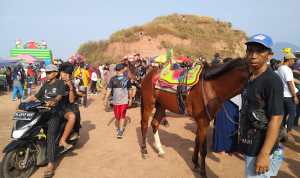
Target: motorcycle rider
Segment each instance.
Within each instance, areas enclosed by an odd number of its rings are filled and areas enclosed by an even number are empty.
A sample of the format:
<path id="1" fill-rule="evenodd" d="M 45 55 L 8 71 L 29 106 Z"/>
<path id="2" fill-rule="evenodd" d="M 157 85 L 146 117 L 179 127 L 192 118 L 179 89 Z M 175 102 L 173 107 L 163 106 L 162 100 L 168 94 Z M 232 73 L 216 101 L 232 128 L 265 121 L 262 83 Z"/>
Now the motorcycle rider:
<path id="1" fill-rule="evenodd" d="M 57 66 L 53 65 L 49 65 L 45 68 L 46 76 L 48 81 L 42 86 L 36 95 L 28 100 L 29 101 L 34 101 L 38 100 L 42 102 L 45 102 L 47 107 L 49 107 L 53 106 L 49 112 L 49 113 L 45 114 L 44 119 L 49 119 L 49 122 L 47 136 L 47 151 L 46 149 L 47 155 L 47 161 L 48 163 L 46 171 L 41 175 L 44 177 L 53 177 L 55 173 L 53 172 L 55 153 L 55 135 L 59 125 L 60 121 L 63 116 L 63 104 L 62 99 L 65 95 L 65 90 L 64 83 L 62 80 L 58 80 L 59 76 L 58 70 Z M 52 92 L 57 94 L 56 98 L 52 98 L 47 95 L 48 92 Z"/>

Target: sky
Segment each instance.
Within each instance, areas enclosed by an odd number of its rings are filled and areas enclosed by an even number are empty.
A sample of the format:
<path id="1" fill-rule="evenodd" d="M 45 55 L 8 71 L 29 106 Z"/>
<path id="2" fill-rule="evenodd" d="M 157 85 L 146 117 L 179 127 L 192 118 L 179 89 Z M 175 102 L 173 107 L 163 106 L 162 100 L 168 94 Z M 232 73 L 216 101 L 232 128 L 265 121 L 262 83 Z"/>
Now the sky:
<path id="1" fill-rule="evenodd" d="M 95 41 L 102 39 L 108 39 L 110 35 L 119 30 L 128 28 L 135 25 L 142 25 L 147 23 L 159 16 L 169 15 L 173 13 L 186 14 L 205 15 L 228 22 L 229 20 L 233 25 L 232 29 L 239 29 L 245 31 L 248 36 L 261 33 L 271 36 L 274 43 L 279 42 L 288 42 L 300 47 L 300 14 L 299 10 L 300 4 L 300 0 L 206 0 L 153 0 L 149 1 L 137 0 L 53 0 L 22 0 L 0 0 L 0 57 L 7 59 L 10 58 L 10 49 L 15 47 L 15 39 L 21 39 L 21 45 L 27 41 L 34 40 L 41 43 L 42 38 L 47 42 L 48 49 L 52 49 L 53 57 L 58 57 L 67 60 L 70 56 L 75 55 L 80 45 L 90 40 Z"/>

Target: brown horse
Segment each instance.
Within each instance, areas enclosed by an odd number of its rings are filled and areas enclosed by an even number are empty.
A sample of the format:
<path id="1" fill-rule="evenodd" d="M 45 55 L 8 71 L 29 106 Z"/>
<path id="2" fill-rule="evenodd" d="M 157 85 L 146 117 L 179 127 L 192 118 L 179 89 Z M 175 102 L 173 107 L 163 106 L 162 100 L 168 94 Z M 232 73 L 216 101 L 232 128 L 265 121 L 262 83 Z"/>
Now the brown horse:
<path id="1" fill-rule="evenodd" d="M 215 64 L 209 65 L 205 62 L 199 81 L 190 91 L 188 97 L 187 111 L 188 115 L 196 120 L 197 124 L 197 132 L 195 142 L 195 146 L 192 161 L 195 165 L 194 170 L 202 175 L 202 177 L 206 177 L 205 164 L 205 158 L 207 153 L 206 138 L 207 127 L 212 118 L 214 118 L 221 109 L 222 103 L 226 101 L 240 93 L 249 73 L 249 68 L 245 59 L 239 58 L 225 64 Z M 159 154 L 160 157 L 164 157 L 164 152 L 162 148 L 158 133 L 159 125 L 166 109 L 177 114 L 182 114 L 179 110 L 177 102 L 177 98 L 176 94 L 170 93 L 160 90 L 154 88 L 153 81 L 155 77 L 162 69 L 154 69 L 148 73 L 142 81 L 142 88 L 141 86 L 142 94 L 141 113 L 142 149 L 143 158 L 147 160 L 148 156 L 146 145 L 146 140 L 145 136 L 148 125 L 149 117 L 155 107 L 156 111 L 151 123 L 153 130 L 154 137 Z M 200 149 L 201 161 L 201 169 L 198 161 L 198 157 L 199 151 Z M 186 97 L 184 99 L 186 102 Z"/>

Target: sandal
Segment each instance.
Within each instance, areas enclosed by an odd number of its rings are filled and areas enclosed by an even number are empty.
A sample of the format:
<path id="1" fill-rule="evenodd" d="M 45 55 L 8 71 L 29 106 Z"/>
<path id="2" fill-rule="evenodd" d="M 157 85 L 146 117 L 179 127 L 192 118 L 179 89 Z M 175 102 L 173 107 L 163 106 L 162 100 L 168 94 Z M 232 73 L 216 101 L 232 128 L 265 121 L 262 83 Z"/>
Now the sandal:
<path id="1" fill-rule="evenodd" d="M 63 151 L 59 152 L 62 153 L 63 153 L 72 148 L 73 148 L 73 145 L 69 144 L 68 145 L 67 147 L 64 147 Z"/>
<path id="2" fill-rule="evenodd" d="M 56 174 L 55 173 L 54 171 L 45 171 L 44 174 L 41 175 L 44 177 L 52 177 Z M 49 175 L 49 173 L 50 173 L 50 174 Z"/>
<path id="3" fill-rule="evenodd" d="M 69 140 L 72 141 L 80 138 L 80 137 L 78 134 L 77 136 L 75 134 L 71 136 Z M 76 137 L 75 137 L 76 136 Z"/>
<path id="4" fill-rule="evenodd" d="M 292 142 L 296 140 L 291 136 L 290 137 L 289 135 L 288 140 Z"/>

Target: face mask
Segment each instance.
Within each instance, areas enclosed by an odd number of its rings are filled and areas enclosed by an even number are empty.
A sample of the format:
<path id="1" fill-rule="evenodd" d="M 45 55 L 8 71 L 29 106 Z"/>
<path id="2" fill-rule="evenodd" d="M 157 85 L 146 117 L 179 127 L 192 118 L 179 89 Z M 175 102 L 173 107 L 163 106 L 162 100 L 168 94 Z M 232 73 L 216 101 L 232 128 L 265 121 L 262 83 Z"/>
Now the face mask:
<path id="1" fill-rule="evenodd" d="M 123 74 L 117 74 L 118 78 L 119 77 L 123 76 Z"/>

